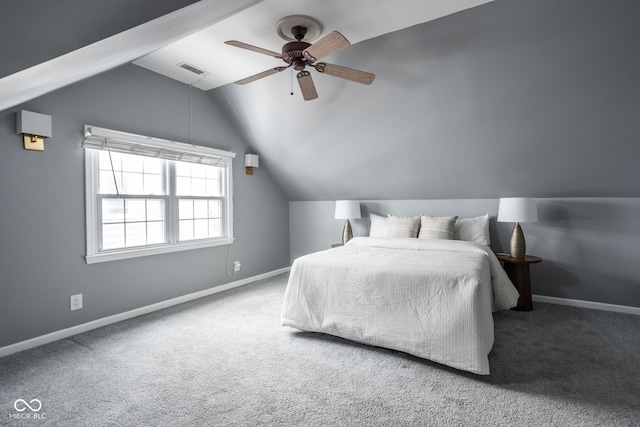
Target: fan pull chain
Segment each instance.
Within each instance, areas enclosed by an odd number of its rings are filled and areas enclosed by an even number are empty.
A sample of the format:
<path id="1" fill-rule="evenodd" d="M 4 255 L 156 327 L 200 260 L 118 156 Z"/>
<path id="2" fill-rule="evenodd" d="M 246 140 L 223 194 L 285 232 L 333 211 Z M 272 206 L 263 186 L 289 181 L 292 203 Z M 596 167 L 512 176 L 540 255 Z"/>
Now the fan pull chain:
<path id="1" fill-rule="evenodd" d="M 192 99 L 191 92 L 193 84 L 190 84 L 188 88 L 188 99 L 189 103 L 188 118 L 188 142 L 193 145 L 191 141 L 191 135 L 192 115 Z"/>
<path id="2" fill-rule="evenodd" d="M 196 145 L 192 142 L 192 87 L 196 84 L 200 83 L 205 77 L 205 75 L 203 75 L 200 79 L 188 85 L 188 101 L 189 105 L 188 112 L 188 143 L 194 146 Z"/>
<path id="3" fill-rule="evenodd" d="M 291 88 L 290 95 L 294 96 L 293 87 L 293 68 L 290 69 L 291 73 L 291 80 L 290 78 Z"/>

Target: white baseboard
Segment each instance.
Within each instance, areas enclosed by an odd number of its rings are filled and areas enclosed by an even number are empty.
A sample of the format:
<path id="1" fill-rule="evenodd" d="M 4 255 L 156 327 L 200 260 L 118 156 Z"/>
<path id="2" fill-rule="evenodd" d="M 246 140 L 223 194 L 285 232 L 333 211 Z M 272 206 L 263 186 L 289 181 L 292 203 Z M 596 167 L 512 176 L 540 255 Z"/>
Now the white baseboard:
<path id="1" fill-rule="evenodd" d="M 533 295 L 532 297 L 533 301 L 569 306 L 608 311 L 623 313 L 627 314 L 640 315 L 640 307 L 625 306 L 603 303 L 580 300 L 562 298 L 538 295 Z"/>
<path id="2" fill-rule="evenodd" d="M 0 357 L 2 357 L 62 339 L 105 326 L 153 312 L 176 305 L 249 284 L 257 281 L 276 276 L 290 271 L 290 266 L 255 276 L 239 280 L 197 292 L 178 297 L 132 310 L 92 321 L 54 332 L 2 347 L 0 347 Z"/>

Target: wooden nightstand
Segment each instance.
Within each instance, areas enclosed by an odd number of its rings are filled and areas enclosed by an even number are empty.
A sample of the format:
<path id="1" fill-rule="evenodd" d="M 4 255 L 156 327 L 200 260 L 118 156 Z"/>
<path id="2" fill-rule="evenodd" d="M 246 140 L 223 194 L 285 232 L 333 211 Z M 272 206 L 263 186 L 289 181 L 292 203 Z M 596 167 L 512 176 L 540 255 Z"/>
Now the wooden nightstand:
<path id="1" fill-rule="evenodd" d="M 344 245 L 341 243 L 334 243 L 336 244 L 332 244 L 331 247 L 332 248 L 342 247 Z"/>
<path id="2" fill-rule="evenodd" d="M 509 254 L 501 253 L 496 253 L 497 258 L 502 261 L 505 270 L 510 279 L 520 294 L 518 303 L 514 310 L 525 311 L 530 311 L 533 309 L 530 272 L 529 264 L 538 263 L 543 260 L 539 257 L 527 255 L 523 258 L 512 258 Z"/>

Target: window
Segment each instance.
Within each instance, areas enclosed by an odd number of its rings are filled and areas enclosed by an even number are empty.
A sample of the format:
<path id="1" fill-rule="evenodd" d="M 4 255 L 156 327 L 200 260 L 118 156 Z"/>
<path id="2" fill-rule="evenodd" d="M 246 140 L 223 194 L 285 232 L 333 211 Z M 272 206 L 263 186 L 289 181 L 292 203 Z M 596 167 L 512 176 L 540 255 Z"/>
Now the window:
<path id="1" fill-rule="evenodd" d="M 106 261 L 232 243 L 232 206 L 231 163 L 234 153 L 109 130 L 86 125 L 83 145 L 86 150 L 87 235 L 87 263 Z"/>

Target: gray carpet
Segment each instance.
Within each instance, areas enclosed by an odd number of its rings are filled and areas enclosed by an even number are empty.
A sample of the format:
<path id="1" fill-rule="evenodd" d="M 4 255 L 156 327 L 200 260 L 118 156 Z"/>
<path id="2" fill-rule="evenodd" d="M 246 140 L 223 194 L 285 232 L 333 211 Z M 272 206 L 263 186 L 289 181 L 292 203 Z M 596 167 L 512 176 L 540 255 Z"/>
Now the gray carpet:
<path id="1" fill-rule="evenodd" d="M 403 426 L 424 425 L 551 426 L 640 425 L 640 317 L 537 303 L 533 312 L 501 312 L 496 314 L 496 342 L 490 357 L 492 373 L 488 378 L 465 373 L 398 352 L 360 345 L 326 335 L 300 332 L 278 325 L 287 275 L 281 276 L 116 324 L 0 359 L 0 425 L 111 426 L 243 426 L 266 425 L 299 426 L 384 425 Z M 15 400 L 41 401 L 40 419 L 16 418 Z M 22 414 L 36 415 L 27 408 Z"/>

